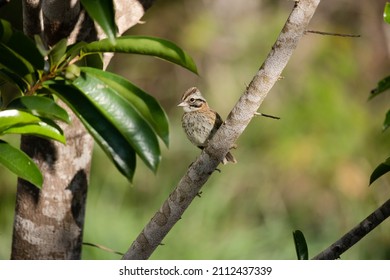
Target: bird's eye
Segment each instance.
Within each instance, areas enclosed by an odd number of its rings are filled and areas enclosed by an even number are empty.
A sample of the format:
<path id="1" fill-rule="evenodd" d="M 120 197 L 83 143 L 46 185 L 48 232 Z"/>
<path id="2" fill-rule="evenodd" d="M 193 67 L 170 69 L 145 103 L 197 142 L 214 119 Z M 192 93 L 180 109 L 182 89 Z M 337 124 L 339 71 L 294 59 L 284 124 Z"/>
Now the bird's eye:
<path id="1" fill-rule="evenodd" d="M 196 100 L 194 98 L 190 98 L 190 102 L 194 102 Z"/>

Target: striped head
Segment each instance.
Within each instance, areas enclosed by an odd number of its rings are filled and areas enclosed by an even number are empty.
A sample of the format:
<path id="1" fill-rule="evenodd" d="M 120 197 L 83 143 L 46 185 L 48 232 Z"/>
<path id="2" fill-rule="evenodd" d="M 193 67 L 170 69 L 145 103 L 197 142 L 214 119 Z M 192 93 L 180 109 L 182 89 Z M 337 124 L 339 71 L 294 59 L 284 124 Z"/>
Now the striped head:
<path id="1" fill-rule="evenodd" d="M 184 112 L 192 112 L 208 108 L 208 105 L 205 98 L 203 97 L 201 93 L 196 87 L 191 87 L 193 88 L 188 89 L 183 95 L 181 99 L 181 104 L 180 102 L 177 106 L 183 107 Z"/>

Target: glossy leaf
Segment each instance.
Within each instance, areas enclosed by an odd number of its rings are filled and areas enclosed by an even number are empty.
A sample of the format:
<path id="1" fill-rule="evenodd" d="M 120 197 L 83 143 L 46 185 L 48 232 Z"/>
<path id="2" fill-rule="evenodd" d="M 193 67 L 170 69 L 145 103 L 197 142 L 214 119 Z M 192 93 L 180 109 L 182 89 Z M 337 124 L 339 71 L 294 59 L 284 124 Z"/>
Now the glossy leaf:
<path id="1" fill-rule="evenodd" d="M 383 17 L 384 17 L 384 21 L 389 24 L 390 24 L 390 4 L 388 1 L 385 5 Z"/>
<path id="2" fill-rule="evenodd" d="M 308 260 L 309 256 L 308 253 L 308 249 L 307 244 L 305 238 L 303 234 L 300 230 L 297 230 L 293 232 L 293 234 L 294 242 L 298 260 Z"/>
<path id="3" fill-rule="evenodd" d="M 112 73 L 92 68 L 82 67 L 81 70 L 97 78 L 102 81 L 117 92 L 135 107 L 135 108 L 150 125 L 167 146 L 169 145 L 169 124 L 168 119 L 163 109 L 156 99 L 131 83 L 131 82 L 120 76 Z"/>
<path id="4" fill-rule="evenodd" d="M 389 157 L 382 163 L 377 166 L 373 172 L 370 177 L 370 181 L 369 183 L 370 185 L 379 178 L 389 172 L 390 172 L 390 157 Z"/>
<path id="5" fill-rule="evenodd" d="M 131 181 L 132 181 L 136 166 L 136 162 L 135 151 L 125 138 L 103 113 L 82 93 L 71 85 L 62 84 L 59 82 L 55 83 L 47 84 L 50 89 L 55 91 L 60 98 L 66 103 L 83 123 L 98 144 L 103 150 L 109 158 L 115 165 L 119 171 Z"/>
<path id="6" fill-rule="evenodd" d="M 0 163 L 3 165 L 19 177 L 24 179 L 28 181 L 38 187 L 41 187 L 43 182 L 43 177 L 35 163 L 23 152 L 4 141 L 0 140 Z"/>
<path id="7" fill-rule="evenodd" d="M 0 111 L 0 134 L 1 134 L 7 129 L 14 126 L 20 126 L 26 124 L 38 123 L 42 120 L 40 118 L 29 113 L 20 110 L 12 109 L 8 109 L 10 110 L 6 110 Z"/>
<path id="8" fill-rule="evenodd" d="M 9 109 L 17 109 L 25 111 L 37 116 L 64 121 L 65 123 L 70 123 L 70 119 L 68 114 L 65 109 L 60 106 L 53 100 L 49 98 L 40 96 L 23 96 L 13 100 L 7 107 Z"/>
<path id="9" fill-rule="evenodd" d="M 193 59 L 178 46 L 171 42 L 160 38 L 140 36 L 122 36 L 117 38 L 115 44 L 106 39 L 90 43 L 83 48 L 83 51 L 87 53 L 92 52 L 110 52 L 129 53 L 153 56 L 163 59 L 181 66 L 197 74 L 197 69 Z"/>
<path id="10" fill-rule="evenodd" d="M 52 140 L 55 140 L 60 142 L 64 144 L 66 143 L 66 140 L 62 130 L 56 125 L 51 124 L 50 126 L 47 122 L 38 122 L 40 123 L 24 124 L 26 125 L 14 126 L 9 128 L 3 131 L 2 134 L 26 134 L 38 136 Z"/>
<path id="11" fill-rule="evenodd" d="M 383 79 L 378 82 L 377 88 L 376 88 L 371 91 L 371 95 L 370 95 L 369 99 L 371 99 L 375 97 L 381 93 L 382 93 L 387 90 L 390 89 L 390 76 L 387 76 L 387 77 Z"/>
<path id="12" fill-rule="evenodd" d="M 112 0 L 98 0 L 100 1 L 92 0 L 80 0 L 83 6 L 93 20 L 96 21 L 103 30 L 107 36 L 111 43 L 115 44 L 115 39 L 117 31 L 115 20 L 114 8 Z"/>
<path id="13" fill-rule="evenodd" d="M 149 125 L 127 100 L 124 98 L 108 85 L 88 73 L 82 72 L 79 78 L 73 81 L 73 85 L 81 91 L 99 110 L 125 138 L 148 167 L 154 171 L 156 170 L 160 161 L 160 151 L 158 141 L 155 134 Z"/>

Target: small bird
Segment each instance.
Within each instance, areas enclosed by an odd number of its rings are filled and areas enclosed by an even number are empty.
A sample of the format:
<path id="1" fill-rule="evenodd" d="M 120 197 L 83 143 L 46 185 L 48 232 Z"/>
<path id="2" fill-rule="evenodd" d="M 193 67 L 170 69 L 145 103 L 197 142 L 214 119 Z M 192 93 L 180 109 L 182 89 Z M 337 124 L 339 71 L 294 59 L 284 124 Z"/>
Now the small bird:
<path id="1" fill-rule="evenodd" d="M 177 106 L 183 107 L 184 113 L 182 117 L 182 126 L 189 140 L 196 146 L 202 150 L 206 147 L 208 142 L 223 123 L 222 119 L 218 113 L 209 108 L 207 101 L 196 87 L 192 87 L 183 94 L 181 101 Z M 227 162 L 236 163 L 237 161 L 229 151 L 221 163 L 226 164 Z"/>

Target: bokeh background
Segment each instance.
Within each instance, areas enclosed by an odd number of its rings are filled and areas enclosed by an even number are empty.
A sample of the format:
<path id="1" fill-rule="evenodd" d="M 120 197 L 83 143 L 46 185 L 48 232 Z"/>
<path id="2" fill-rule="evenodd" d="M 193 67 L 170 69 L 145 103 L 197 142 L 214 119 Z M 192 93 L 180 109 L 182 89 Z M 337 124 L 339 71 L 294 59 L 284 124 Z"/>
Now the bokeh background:
<path id="1" fill-rule="evenodd" d="M 389 34 L 390 26 L 383 25 L 382 14 L 385 1 L 328 0 L 321 3 L 309 27 L 313 30 L 362 35 L 359 39 L 308 34 L 303 38 L 283 74 L 282 78 L 273 88 L 260 108 L 261 112 L 281 116 L 280 121 L 255 117 L 238 141 L 238 149 L 233 150 L 239 164 L 220 167 L 221 173 L 216 172 L 204 186 L 201 198 L 196 198 L 188 210 L 153 255 L 151 259 L 297 259 L 291 233 L 299 228 L 305 235 L 311 257 L 323 250 L 362 220 L 390 197 L 390 176 L 385 176 L 369 187 L 368 180 L 373 169 L 389 155 L 390 133 L 381 133 L 382 123 L 390 103 L 390 93 L 368 101 L 369 93 L 379 80 L 390 74 L 389 51 L 390 46 L 385 34 Z M 163 159 L 156 176 L 139 161 L 133 185 L 124 179 L 97 146 L 95 150 L 88 194 L 84 241 L 98 244 L 124 252 L 174 188 L 199 151 L 189 143 L 182 130 L 180 120 L 182 112 L 176 105 L 187 88 L 196 85 L 203 92 L 211 107 L 226 117 L 263 61 L 277 37 L 293 6 L 293 0 L 207 0 L 197 1 L 161 0 L 156 2 L 143 18 L 144 23 L 133 28 L 127 33 L 162 37 L 173 41 L 186 50 L 195 60 L 199 69 L 199 77 L 164 61 L 148 57 L 132 55 L 116 55 L 108 69 L 124 76 L 157 98 L 165 109 L 170 119 L 170 148 L 162 148 Z M 9 259 L 10 253 L 16 186 L 16 177 L 0 165 L 0 259 Z M 342 255 L 342 259 L 390 259 L 390 222 L 386 221 L 346 253 Z M 83 259 L 119 259 L 119 256 L 93 247 L 83 246 Z M 0 10 L 2 17 L 21 19 L 20 1 L 14 1 Z M 18 138 L 6 138 L 17 145 Z"/>

